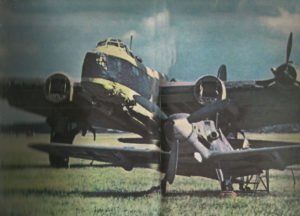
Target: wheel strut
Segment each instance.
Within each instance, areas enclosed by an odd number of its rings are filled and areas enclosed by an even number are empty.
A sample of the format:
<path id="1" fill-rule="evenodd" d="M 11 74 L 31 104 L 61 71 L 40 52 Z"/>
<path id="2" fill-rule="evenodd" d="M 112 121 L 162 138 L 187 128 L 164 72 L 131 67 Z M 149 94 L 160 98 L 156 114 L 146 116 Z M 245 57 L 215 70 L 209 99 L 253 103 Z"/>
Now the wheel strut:
<path id="1" fill-rule="evenodd" d="M 50 141 L 52 143 L 57 143 L 72 144 L 75 137 L 78 132 L 76 129 L 71 130 L 68 128 L 67 128 L 64 133 L 57 133 L 53 131 L 51 134 Z M 65 155 L 52 153 L 49 153 L 49 158 L 50 166 L 56 168 L 68 168 L 69 166 L 69 157 Z"/>

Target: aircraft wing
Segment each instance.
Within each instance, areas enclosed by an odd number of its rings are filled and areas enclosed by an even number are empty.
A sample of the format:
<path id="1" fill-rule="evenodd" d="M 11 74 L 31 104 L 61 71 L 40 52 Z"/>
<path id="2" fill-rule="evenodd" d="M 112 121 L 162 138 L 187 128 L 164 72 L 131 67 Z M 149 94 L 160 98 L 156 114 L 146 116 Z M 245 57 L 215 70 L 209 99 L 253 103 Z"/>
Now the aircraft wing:
<path id="1" fill-rule="evenodd" d="M 226 93 L 226 98 L 238 109 L 239 115 L 233 124 L 239 129 L 250 129 L 262 127 L 275 124 L 294 123 L 300 122 L 299 108 L 300 106 L 300 89 L 294 86 L 286 87 L 282 87 L 278 85 L 274 85 L 266 87 L 259 85 L 259 81 L 225 81 Z M 160 86 L 160 97 L 162 110 L 168 114 L 168 115 L 176 113 L 192 113 L 204 106 L 198 103 L 194 95 L 194 88 L 197 82 L 196 83 L 192 82 L 187 83 L 181 82 L 170 82 Z"/>
<path id="2" fill-rule="evenodd" d="M 191 113 L 199 109 L 201 107 L 200 106 L 194 97 L 194 92 L 193 94 L 195 82 L 169 82 L 162 85 L 160 87 L 160 93 L 161 107 L 164 112 L 169 115 L 171 114 L 178 113 Z"/>
<path id="3" fill-rule="evenodd" d="M 7 100 L 9 104 L 13 106 L 24 110 L 30 112 L 44 116 L 48 116 L 51 111 L 49 104 L 45 99 L 44 94 L 44 79 L 17 79 L 19 78 L 10 79 L 0 78 L 0 98 Z"/>
<path id="4" fill-rule="evenodd" d="M 300 145 L 291 145 L 289 146 L 271 147 L 252 149 L 244 149 L 227 152 L 213 152 L 209 158 L 211 162 L 216 164 L 222 168 L 226 172 L 234 176 L 238 176 L 249 175 L 249 173 L 261 170 L 271 169 L 275 169 L 284 170 L 288 165 L 300 164 Z"/>
<path id="5" fill-rule="evenodd" d="M 257 128 L 269 125 L 291 123 L 296 123 L 300 121 L 299 109 L 300 105 L 300 89 L 294 86 L 286 87 L 282 87 L 278 85 L 274 85 L 267 87 L 259 86 L 257 81 L 250 81 L 246 82 L 226 82 L 227 97 L 231 100 L 234 105 L 238 107 L 240 114 L 237 121 L 235 123 L 238 128 L 243 129 L 248 129 Z"/>
<path id="6" fill-rule="evenodd" d="M 66 93 L 66 95 L 63 99 L 57 95 L 53 94 L 52 96 L 48 91 L 46 96 L 47 87 L 49 87 L 49 79 L 35 78 L 0 78 L 0 99 L 7 100 L 10 105 L 23 110 L 29 112 L 47 117 L 53 115 L 53 107 L 59 104 L 63 104 L 63 106 L 59 106 L 59 109 L 66 109 L 70 110 L 70 107 L 74 105 L 73 99 L 77 94 L 80 88 L 79 83 L 71 83 L 68 77 L 64 75 L 57 74 L 51 76 L 55 78 L 54 79 L 58 76 L 60 76 L 70 85 Z M 58 100 L 63 100 L 62 103 L 56 101 Z M 52 90 L 56 88 L 52 86 Z"/>
<path id="7" fill-rule="evenodd" d="M 260 140 L 248 139 L 248 141 L 250 145 L 250 147 L 254 149 L 258 148 L 267 147 L 275 147 L 284 146 L 299 145 L 299 143 L 295 142 L 280 141 L 264 140 Z M 234 149 L 242 148 L 244 140 L 245 139 L 238 139 L 228 138 L 228 140 L 231 145 Z"/>
<path id="8" fill-rule="evenodd" d="M 118 147 L 98 145 L 75 145 L 56 143 L 35 143 L 28 146 L 37 150 L 57 155 L 68 156 L 78 158 L 107 162 L 111 163 L 115 165 L 120 166 L 127 170 L 130 170 L 134 167 L 149 167 L 150 164 L 160 164 L 161 151 L 157 149 L 129 147 L 126 146 Z"/>

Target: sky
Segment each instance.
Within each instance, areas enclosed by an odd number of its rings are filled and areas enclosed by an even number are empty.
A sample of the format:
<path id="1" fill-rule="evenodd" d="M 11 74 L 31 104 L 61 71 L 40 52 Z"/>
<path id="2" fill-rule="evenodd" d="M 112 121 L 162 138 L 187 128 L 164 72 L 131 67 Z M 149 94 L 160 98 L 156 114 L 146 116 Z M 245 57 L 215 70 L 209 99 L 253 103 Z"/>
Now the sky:
<path id="1" fill-rule="evenodd" d="M 83 59 L 87 51 L 93 49 L 100 40 L 109 37 L 119 38 L 129 45 L 130 34 L 134 36 L 132 51 L 141 58 L 146 65 L 179 80 L 192 81 L 206 74 L 216 74 L 219 66 L 223 63 L 227 65 L 229 80 L 244 80 L 265 79 L 273 77 L 270 68 L 279 65 L 284 62 L 288 36 L 290 32 L 294 33 L 293 48 L 291 58 L 296 64 L 300 62 L 300 21 L 300 1 L 296 0 L 285 1 L 279 0 L 270 1 L 264 0 L 217 0 L 213 1 L 193 0 L 167 0 L 163 1 L 129 0 L 90 0 L 86 1 L 76 0 L 0 0 L 0 77 L 46 77 L 55 72 L 62 71 L 76 79 L 80 78 Z M 31 115 L 25 115 L 10 108 L 5 102 L 0 101 L 0 109 L 1 113 L 12 113 L 20 119 L 30 121 L 35 118 Z M 9 114 L 1 118 L 2 123 L 16 120 Z"/>

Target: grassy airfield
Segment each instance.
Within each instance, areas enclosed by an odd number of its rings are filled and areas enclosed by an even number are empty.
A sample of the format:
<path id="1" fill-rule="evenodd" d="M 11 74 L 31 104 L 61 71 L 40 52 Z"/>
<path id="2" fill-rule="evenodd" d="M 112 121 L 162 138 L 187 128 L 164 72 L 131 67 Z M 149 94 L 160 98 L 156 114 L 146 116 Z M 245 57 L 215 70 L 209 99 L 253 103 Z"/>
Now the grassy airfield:
<path id="1" fill-rule="evenodd" d="M 173 185 L 168 187 L 168 193 L 167 197 L 161 197 L 159 187 L 160 173 L 153 169 L 134 169 L 130 172 L 102 163 L 95 163 L 90 167 L 90 161 L 71 159 L 71 169 L 53 169 L 48 166 L 48 158 L 46 154 L 37 152 L 28 148 L 27 144 L 33 142 L 47 142 L 50 138 L 45 135 L 37 135 L 32 137 L 0 135 L 0 215 L 207 215 L 299 215 L 300 209 L 300 170 L 299 166 L 294 169 L 296 180 L 296 184 L 294 188 L 291 170 L 270 172 L 271 194 L 264 193 L 242 194 L 233 199 L 220 198 L 218 181 L 212 181 L 206 178 L 177 176 Z M 300 141 L 300 134 L 282 135 L 266 134 L 263 138 L 270 139 Z M 102 134 L 97 136 L 101 143 L 119 145 L 115 134 Z M 75 143 L 93 143 L 92 136 L 83 137 L 76 137 Z M 250 135 L 250 139 L 261 138 L 262 135 Z M 122 137 L 133 137 L 129 134 L 122 134 Z"/>

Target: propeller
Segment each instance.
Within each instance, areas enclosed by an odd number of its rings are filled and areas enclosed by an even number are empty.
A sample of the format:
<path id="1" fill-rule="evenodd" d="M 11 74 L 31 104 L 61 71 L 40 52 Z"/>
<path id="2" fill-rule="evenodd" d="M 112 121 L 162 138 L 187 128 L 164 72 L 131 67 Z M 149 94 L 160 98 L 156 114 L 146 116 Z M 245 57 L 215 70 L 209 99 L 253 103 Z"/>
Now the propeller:
<path id="1" fill-rule="evenodd" d="M 290 61 L 291 50 L 292 50 L 293 33 L 291 32 L 288 39 L 286 51 L 286 56 L 285 63 L 276 68 L 271 68 L 272 73 L 273 71 L 274 77 L 274 78 L 267 80 L 258 81 L 255 83 L 259 84 L 257 85 L 268 86 L 277 81 L 277 82 L 287 86 L 289 85 L 293 85 L 295 83 L 300 86 L 300 82 L 298 81 L 297 80 L 297 73 L 295 68 L 291 65 L 292 61 Z"/>
<path id="2" fill-rule="evenodd" d="M 168 116 L 154 103 L 139 95 L 134 96 L 135 101 L 145 108 L 151 112 L 157 117 L 164 122 L 164 127 L 165 137 L 168 145 L 170 149 L 168 164 L 165 176 L 163 181 L 168 182 L 172 184 L 175 178 L 177 170 L 178 161 L 179 145 L 181 141 L 188 139 L 189 135 L 193 133 L 192 123 L 198 122 L 218 113 L 224 111 L 229 112 L 235 119 L 238 115 L 238 109 L 232 105 L 229 100 L 218 101 L 214 103 L 205 106 L 196 111 L 189 115 L 185 113 L 179 113 Z M 193 140 L 191 142 L 198 151 L 203 152 L 207 149 L 201 149 L 201 146 L 197 146 Z M 224 64 L 220 69 L 222 76 L 226 74 L 226 68 Z"/>
<path id="3" fill-rule="evenodd" d="M 207 118 L 210 116 L 215 115 L 220 112 L 225 111 L 229 112 L 233 117 L 233 118 L 237 118 L 238 114 L 238 109 L 228 100 L 222 100 L 224 101 L 219 101 L 212 104 L 209 104 L 203 107 L 189 115 L 190 114 L 177 114 L 171 115 L 165 123 L 164 128 L 167 142 L 170 147 L 170 153 L 167 171 L 166 170 L 165 180 L 172 184 L 175 178 L 177 170 L 178 159 L 179 145 L 180 141 L 191 139 L 190 138 L 191 133 L 192 135 L 193 129 L 192 123 L 195 123 Z M 207 151 L 207 149 L 203 149 L 202 146 L 198 146 L 192 139 L 191 142 L 198 151 L 203 152 Z"/>
<path id="4" fill-rule="evenodd" d="M 190 123 L 193 123 L 198 122 L 211 116 L 212 115 L 222 111 L 228 111 L 233 117 L 237 117 L 238 115 L 238 109 L 228 100 L 221 100 L 223 101 L 218 101 L 214 103 L 210 104 L 207 105 L 203 107 L 191 114 L 190 115 L 187 119 Z"/>
<path id="5" fill-rule="evenodd" d="M 297 82 L 297 73 L 294 67 L 291 65 L 292 61 L 290 61 L 290 57 L 292 48 L 293 38 L 293 33 L 291 32 L 288 39 L 286 51 L 286 56 L 285 63 L 281 65 L 277 68 L 275 69 L 271 69 L 274 75 L 275 76 L 273 80 L 278 82 L 284 85 L 292 85 L 295 83 L 299 85 L 300 83 L 298 80 Z"/>
<path id="6" fill-rule="evenodd" d="M 134 95 L 133 97 L 137 103 L 138 103 L 152 113 L 160 119 L 163 120 L 167 120 L 168 118 L 168 116 L 154 103 L 139 95 Z"/>
<path id="7" fill-rule="evenodd" d="M 190 115 L 186 114 L 174 114 L 173 116 L 172 114 L 164 124 L 165 138 L 170 148 L 170 153 L 169 157 L 168 164 L 164 180 L 172 184 L 175 178 L 177 170 L 178 159 L 179 145 L 179 137 L 176 137 L 176 131 L 174 120 L 179 119 L 185 119 Z"/>

